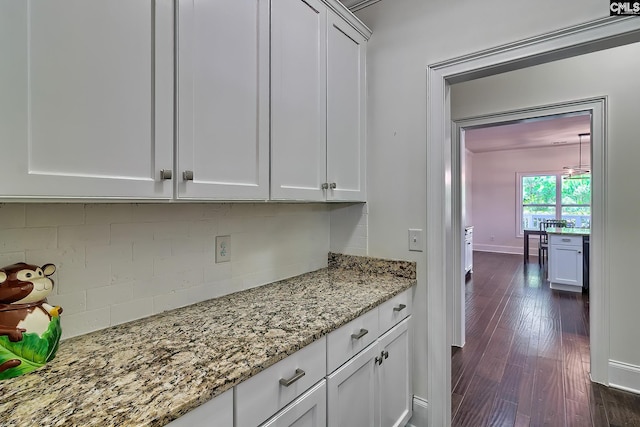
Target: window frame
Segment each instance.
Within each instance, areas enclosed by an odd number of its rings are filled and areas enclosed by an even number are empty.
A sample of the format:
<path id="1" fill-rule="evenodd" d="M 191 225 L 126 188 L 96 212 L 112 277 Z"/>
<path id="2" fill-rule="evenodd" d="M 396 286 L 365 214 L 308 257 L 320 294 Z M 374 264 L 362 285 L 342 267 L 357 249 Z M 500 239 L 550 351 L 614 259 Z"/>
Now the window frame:
<path id="1" fill-rule="evenodd" d="M 523 216 L 523 206 L 522 199 L 523 195 L 522 188 L 523 178 L 537 176 L 556 176 L 556 193 L 555 204 L 532 204 L 526 206 L 532 206 L 553 207 L 555 210 L 555 219 L 562 219 L 562 207 L 587 207 L 591 208 L 591 203 L 587 204 L 562 204 L 562 180 L 564 175 L 564 171 L 545 171 L 541 172 L 516 172 L 516 237 L 520 238 L 524 238 L 524 229 L 522 228 Z"/>

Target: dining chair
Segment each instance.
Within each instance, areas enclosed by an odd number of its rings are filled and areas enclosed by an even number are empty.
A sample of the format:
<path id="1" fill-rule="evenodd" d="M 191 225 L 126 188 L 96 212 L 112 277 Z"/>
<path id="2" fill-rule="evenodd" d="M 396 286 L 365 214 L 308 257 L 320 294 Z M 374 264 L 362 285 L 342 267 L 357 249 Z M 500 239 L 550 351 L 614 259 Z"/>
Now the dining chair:
<path id="1" fill-rule="evenodd" d="M 541 233 L 540 234 L 540 239 L 538 247 L 538 256 L 540 266 L 544 261 L 545 257 L 548 257 L 548 235 L 546 229 L 551 227 L 554 228 L 562 228 L 567 227 L 568 223 L 567 220 L 560 220 L 554 219 L 552 220 L 544 220 L 539 223 Z"/>

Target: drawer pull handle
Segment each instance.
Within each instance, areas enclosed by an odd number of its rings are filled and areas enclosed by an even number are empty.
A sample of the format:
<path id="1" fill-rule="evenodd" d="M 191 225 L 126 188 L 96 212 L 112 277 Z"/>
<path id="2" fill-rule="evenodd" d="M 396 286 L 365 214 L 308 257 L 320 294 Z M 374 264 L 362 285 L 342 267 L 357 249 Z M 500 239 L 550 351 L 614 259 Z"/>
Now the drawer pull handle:
<path id="1" fill-rule="evenodd" d="M 562 241 L 565 242 L 569 242 L 572 240 L 569 238 L 562 238 Z"/>
<path id="2" fill-rule="evenodd" d="M 361 330 L 357 333 L 352 334 L 351 337 L 353 339 L 359 339 L 366 335 L 368 332 L 368 330 L 364 329 L 359 329 Z"/>
<path id="3" fill-rule="evenodd" d="M 393 311 L 398 312 L 399 312 L 405 309 L 406 307 L 406 305 L 404 304 L 399 304 L 398 306 L 393 308 Z"/>
<path id="4" fill-rule="evenodd" d="M 286 387 L 288 387 L 300 379 L 304 376 L 305 376 L 305 371 L 304 371 L 300 369 L 296 369 L 294 376 L 288 379 L 282 378 L 279 381 L 280 385 L 282 385 Z"/>

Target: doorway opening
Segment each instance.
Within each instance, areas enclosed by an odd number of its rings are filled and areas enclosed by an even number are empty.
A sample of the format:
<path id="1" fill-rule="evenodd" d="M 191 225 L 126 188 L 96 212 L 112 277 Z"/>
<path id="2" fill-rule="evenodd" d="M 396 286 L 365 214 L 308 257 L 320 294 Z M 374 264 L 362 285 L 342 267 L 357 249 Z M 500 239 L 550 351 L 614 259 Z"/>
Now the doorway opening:
<path id="1" fill-rule="evenodd" d="M 592 418 L 586 398 L 589 394 L 589 308 L 587 291 L 581 286 L 572 292 L 559 292 L 550 290 L 548 276 L 549 259 L 546 253 L 540 254 L 536 247 L 543 235 L 537 234 L 548 221 L 564 221 L 570 229 L 557 231 L 588 234 L 590 223 L 590 175 L 581 180 L 569 179 L 564 166 L 578 162 L 579 151 L 585 147 L 585 165 L 590 157 L 590 140 L 583 146 L 580 134 L 591 133 L 591 112 L 586 104 L 585 110 L 540 117 L 538 111 L 531 117 L 513 121 L 492 122 L 490 117 L 457 121 L 452 142 L 458 145 L 460 223 L 467 234 L 468 227 L 473 226 L 475 253 L 470 274 L 466 255 L 470 245 L 466 240 L 461 243 L 461 257 L 465 260 L 459 299 L 455 305 L 461 309 L 457 334 L 465 347 L 452 347 L 452 425 L 492 425 L 497 420 L 539 424 L 558 422 L 565 414 L 587 420 Z M 523 238 L 532 232 L 531 257 L 523 257 Z"/>

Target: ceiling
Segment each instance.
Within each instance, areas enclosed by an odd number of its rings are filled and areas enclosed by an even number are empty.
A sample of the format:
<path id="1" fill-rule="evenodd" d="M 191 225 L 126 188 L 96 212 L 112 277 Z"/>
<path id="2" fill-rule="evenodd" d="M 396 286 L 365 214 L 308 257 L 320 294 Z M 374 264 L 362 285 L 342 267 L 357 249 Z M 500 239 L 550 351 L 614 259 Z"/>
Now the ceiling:
<path id="1" fill-rule="evenodd" d="M 526 149 L 544 147 L 564 146 L 579 143 L 579 133 L 590 133 L 590 114 L 586 113 L 579 115 L 552 116 L 528 120 L 510 124 L 470 129 L 465 129 L 465 148 L 475 153 L 516 149 Z M 582 136 L 582 143 L 589 143 L 591 138 Z"/>

